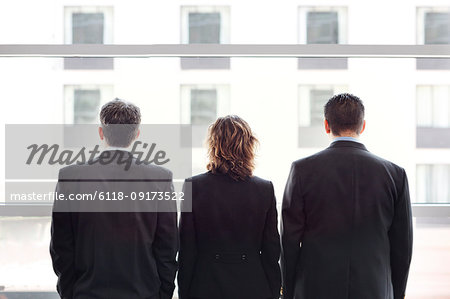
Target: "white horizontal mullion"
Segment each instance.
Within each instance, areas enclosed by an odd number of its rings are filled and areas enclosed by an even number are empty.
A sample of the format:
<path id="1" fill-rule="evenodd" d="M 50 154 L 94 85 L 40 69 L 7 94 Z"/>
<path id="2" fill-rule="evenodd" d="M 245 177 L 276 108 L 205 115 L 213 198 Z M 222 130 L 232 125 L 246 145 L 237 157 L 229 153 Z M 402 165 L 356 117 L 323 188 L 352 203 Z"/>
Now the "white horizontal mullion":
<path id="1" fill-rule="evenodd" d="M 412 211 L 413 217 L 422 218 L 450 218 L 450 204 L 412 204 Z"/>
<path id="2" fill-rule="evenodd" d="M 299 57 L 348 57 L 413 58 L 450 58 L 450 45 L 347 45 L 337 44 L 279 45 L 261 45 L 199 44 L 135 45 L 76 44 L 66 45 L 51 45 L 33 44 L 7 45 L 0 45 L 0 57 L 183 57 Z"/>
<path id="3" fill-rule="evenodd" d="M 52 204 L 34 205 L 10 205 L 12 204 L 4 205 L 0 204 L 0 216 L 20 216 L 24 217 L 37 216 L 50 216 L 52 209 Z M 420 218 L 450 218 L 450 204 L 416 204 L 412 203 L 412 211 L 413 217 Z"/>

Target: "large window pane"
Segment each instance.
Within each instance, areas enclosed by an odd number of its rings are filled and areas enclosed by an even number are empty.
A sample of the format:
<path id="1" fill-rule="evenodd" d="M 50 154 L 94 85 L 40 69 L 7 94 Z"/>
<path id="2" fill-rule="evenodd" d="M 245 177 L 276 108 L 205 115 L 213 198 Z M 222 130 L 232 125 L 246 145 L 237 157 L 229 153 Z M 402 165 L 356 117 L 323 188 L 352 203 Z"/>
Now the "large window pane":
<path id="1" fill-rule="evenodd" d="M 416 203 L 449 203 L 450 148 L 422 148 L 416 146 L 416 128 L 446 129 L 448 125 L 443 108 L 448 97 L 444 91 L 450 84 L 450 76 L 445 72 L 430 72 L 424 75 L 414 70 L 415 58 L 349 58 L 349 67 L 346 71 L 324 70 L 300 70 L 296 68 L 297 58 L 233 57 L 233 68 L 226 71 L 213 69 L 193 71 L 181 70 L 178 57 L 114 58 L 118 67 L 113 72 L 93 70 L 63 71 L 61 58 L 44 58 L 0 57 L 0 76 L 5 80 L 2 86 L 3 106 L 2 124 L 21 123 L 25 124 L 91 122 L 98 124 L 98 113 L 102 104 L 117 97 L 136 103 L 141 109 L 143 123 L 166 124 L 176 123 L 192 124 L 193 139 L 199 137 L 193 144 L 193 175 L 206 171 L 206 151 L 204 144 L 208 125 L 219 116 L 235 113 L 248 121 L 260 142 L 257 154 L 255 175 L 272 180 L 279 206 L 291 163 L 327 147 L 331 141 L 325 132 L 323 125 L 323 105 L 334 93 L 349 92 L 360 97 L 365 103 L 367 125 L 361 139 L 370 152 L 384 157 L 405 168 L 409 178 L 412 200 Z M 9 273 L 0 272 L 0 280 L 7 290 L 21 291 L 35 289 L 54 291 L 56 277 L 53 273 L 48 253 L 48 227 L 40 221 L 33 222 L 24 217 L 18 217 L 15 224 L 3 224 L 0 245 L 5 257 L 0 258 L 0 269 L 8 269 Z M 443 240 L 429 241 L 426 231 L 418 232 L 410 282 L 406 298 L 427 299 L 436 296 L 450 296 L 447 279 L 449 265 L 446 258 L 447 246 Z M 31 237 L 30 232 L 40 233 L 40 226 L 46 234 L 41 237 Z M 35 256 L 16 248 L 34 248 Z M 441 265 L 435 262 L 434 254 L 441 252 Z M 429 235 L 444 235 L 445 232 L 430 231 Z M 446 136 L 438 134 L 434 140 L 445 140 Z M 0 186 L 0 195 L 4 193 L 4 181 Z"/>

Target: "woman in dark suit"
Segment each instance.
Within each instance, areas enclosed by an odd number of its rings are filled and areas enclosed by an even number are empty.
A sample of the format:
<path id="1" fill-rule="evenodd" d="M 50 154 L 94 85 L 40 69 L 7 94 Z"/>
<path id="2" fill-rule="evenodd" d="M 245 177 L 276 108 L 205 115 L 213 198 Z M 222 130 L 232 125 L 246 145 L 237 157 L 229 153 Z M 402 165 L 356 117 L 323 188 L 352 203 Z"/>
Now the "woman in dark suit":
<path id="1" fill-rule="evenodd" d="M 178 286 L 180 299 L 269 299 L 280 298 L 281 277 L 279 265 L 280 243 L 277 222 L 276 202 L 272 183 L 252 175 L 254 167 L 255 148 L 258 142 L 247 123 L 237 116 L 220 117 L 209 129 L 207 141 L 209 161 L 207 167 L 209 171 L 186 180 L 184 187 L 185 199 L 180 221 L 180 241 Z M 188 211 L 192 202 L 192 212 Z"/>

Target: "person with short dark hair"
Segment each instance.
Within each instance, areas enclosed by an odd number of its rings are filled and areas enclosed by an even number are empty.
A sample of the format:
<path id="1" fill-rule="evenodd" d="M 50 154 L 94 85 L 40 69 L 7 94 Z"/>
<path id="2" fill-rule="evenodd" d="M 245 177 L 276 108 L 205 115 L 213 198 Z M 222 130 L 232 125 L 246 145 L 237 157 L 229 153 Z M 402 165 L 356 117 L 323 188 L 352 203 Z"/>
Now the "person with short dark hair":
<path id="1" fill-rule="evenodd" d="M 101 108 L 99 134 L 108 146 L 98 157 L 83 164 L 70 165 L 60 170 L 56 191 L 67 198 L 72 194 L 105 194 L 105 200 L 97 199 L 104 205 L 102 211 L 78 212 L 73 209 L 65 210 L 61 208 L 61 203 L 55 201 L 52 215 L 50 251 L 54 270 L 58 277 L 57 290 L 62 299 L 89 299 L 93 298 L 118 299 L 171 299 L 175 288 L 174 282 L 177 269 L 176 255 L 178 248 L 177 214 L 175 201 L 173 209 L 155 212 L 128 210 L 113 210 L 114 204 L 126 202 L 132 193 L 160 191 L 173 193 L 172 172 L 162 167 L 151 164 L 136 163 L 136 160 L 127 149 L 139 135 L 139 127 L 141 120 L 140 110 L 137 106 L 119 99 L 107 103 Z M 133 161 L 128 169 L 119 160 L 125 158 Z M 97 163 L 104 156 L 106 163 Z M 119 193 L 123 195 L 121 201 Z"/>
<path id="2" fill-rule="evenodd" d="M 281 277 L 279 265 L 280 244 L 277 226 L 277 217 L 276 202 L 272 183 L 253 175 L 255 151 L 257 140 L 247 122 L 237 116 L 219 117 L 209 128 L 207 140 L 209 162 L 207 166 L 208 172 L 188 179 L 185 184 L 186 194 L 191 194 L 192 212 L 182 212 L 180 222 L 180 241 L 178 287 L 180 299 L 276 299 L 280 297 Z"/>
<path id="3" fill-rule="evenodd" d="M 346 93 L 333 96 L 324 107 L 325 118 L 324 123 L 326 133 L 334 140 L 328 148 L 309 157 L 293 162 L 285 189 L 282 207 L 282 253 L 281 262 L 283 277 L 283 299 L 404 299 L 412 251 L 412 217 L 407 177 L 404 169 L 370 153 L 357 137 L 365 130 L 364 105 L 358 97 Z"/>
<path id="4" fill-rule="evenodd" d="M 345 93 L 333 96 L 326 104 L 324 108 L 324 115 L 334 137 L 335 136 L 349 135 L 358 136 L 363 131 L 365 124 L 364 118 L 365 110 L 363 103 L 357 96 Z"/>
<path id="5" fill-rule="evenodd" d="M 141 115 L 139 107 L 117 98 L 116 99 L 107 103 L 102 106 L 100 113 L 101 131 L 100 134 L 101 139 L 105 137 L 108 145 L 114 147 L 120 147 L 125 148 L 129 147 L 133 140 L 139 136 L 139 125 L 141 121 Z"/>

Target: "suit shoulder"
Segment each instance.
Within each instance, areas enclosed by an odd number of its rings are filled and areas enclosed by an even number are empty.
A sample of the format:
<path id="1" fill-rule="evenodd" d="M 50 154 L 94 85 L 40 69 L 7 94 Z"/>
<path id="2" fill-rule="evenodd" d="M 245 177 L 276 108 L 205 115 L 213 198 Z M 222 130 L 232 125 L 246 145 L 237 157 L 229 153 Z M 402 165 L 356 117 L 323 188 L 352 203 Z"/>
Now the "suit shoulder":
<path id="1" fill-rule="evenodd" d="M 405 172 L 404 168 L 388 160 L 378 156 L 369 152 L 368 155 L 371 158 L 377 163 L 378 163 L 382 165 L 388 170 L 398 175 L 403 175 Z"/>
<path id="2" fill-rule="evenodd" d="M 213 174 L 210 172 L 204 172 L 206 173 L 199 174 L 186 179 L 186 182 L 190 182 L 199 184 L 200 183 L 206 183 L 211 180 L 213 180 L 217 177 L 221 177 L 225 175 L 223 174 Z M 247 179 L 243 181 L 245 182 L 256 185 L 261 186 L 267 186 L 271 187 L 272 186 L 272 182 L 268 180 L 261 178 L 257 176 L 252 176 Z M 230 180 L 232 180 L 231 177 Z"/>
<path id="3" fill-rule="evenodd" d="M 386 170 L 390 173 L 395 176 L 403 176 L 405 172 L 403 168 L 392 162 L 378 156 L 368 151 L 364 150 L 358 151 L 353 153 L 358 156 L 360 160 L 364 161 L 370 165 L 384 168 Z M 334 159 L 338 159 L 335 155 L 335 153 L 332 148 L 328 148 L 319 152 L 304 158 L 296 160 L 292 164 L 292 166 L 295 170 L 304 169 L 304 168 L 309 169 L 314 168 L 320 165 L 324 162 L 328 162 Z"/>
<path id="4" fill-rule="evenodd" d="M 189 183 L 198 182 L 203 182 L 207 177 L 208 172 L 206 172 L 204 173 L 198 174 L 187 178 L 186 177 L 185 182 L 191 182 Z"/>
<path id="5" fill-rule="evenodd" d="M 248 179 L 256 184 L 270 187 L 271 186 L 273 185 L 271 181 L 264 179 L 258 176 L 253 176 Z"/>
<path id="6" fill-rule="evenodd" d="M 309 156 L 296 160 L 293 163 L 292 161 L 292 166 L 296 168 L 299 167 L 305 166 L 311 163 L 314 163 L 319 161 L 323 158 L 328 154 L 329 154 L 329 150 L 328 148 L 323 150 Z"/>
<path id="7" fill-rule="evenodd" d="M 86 165 L 84 164 L 79 165 L 77 164 L 72 164 L 74 165 L 69 165 L 59 169 L 59 179 L 70 178 L 68 177 L 73 178 L 75 174 L 80 173 L 80 170 Z"/>
<path id="8" fill-rule="evenodd" d="M 274 195 L 274 188 L 273 183 L 269 180 L 267 180 L 257 176 L 253 176 L 248 179 L 248 181 L 254 186 L 253 188 L 259 192 L 263 198 L 266 195 Z"/>
<path id="9" fill-rule="evenodd" d="M 141 165 L 145 171 L 151 173 L 157 177 L 159 178 L 166 179 L 172 179 L 173 175 L 172 171 L 164 167 L 157 165 L 152 164 L 148 164 L 146 165 Z"/>
<path id="10" fill-rule="evenodd" d="M 206 172 L 202 173 L 201 173 L 185 179 L 186 182 L 199 183 L 205 183 L 205 182 L 213 179 L 217 176 L 223 176 L 223 174 L 213 174 L 209 171 Z"/>

